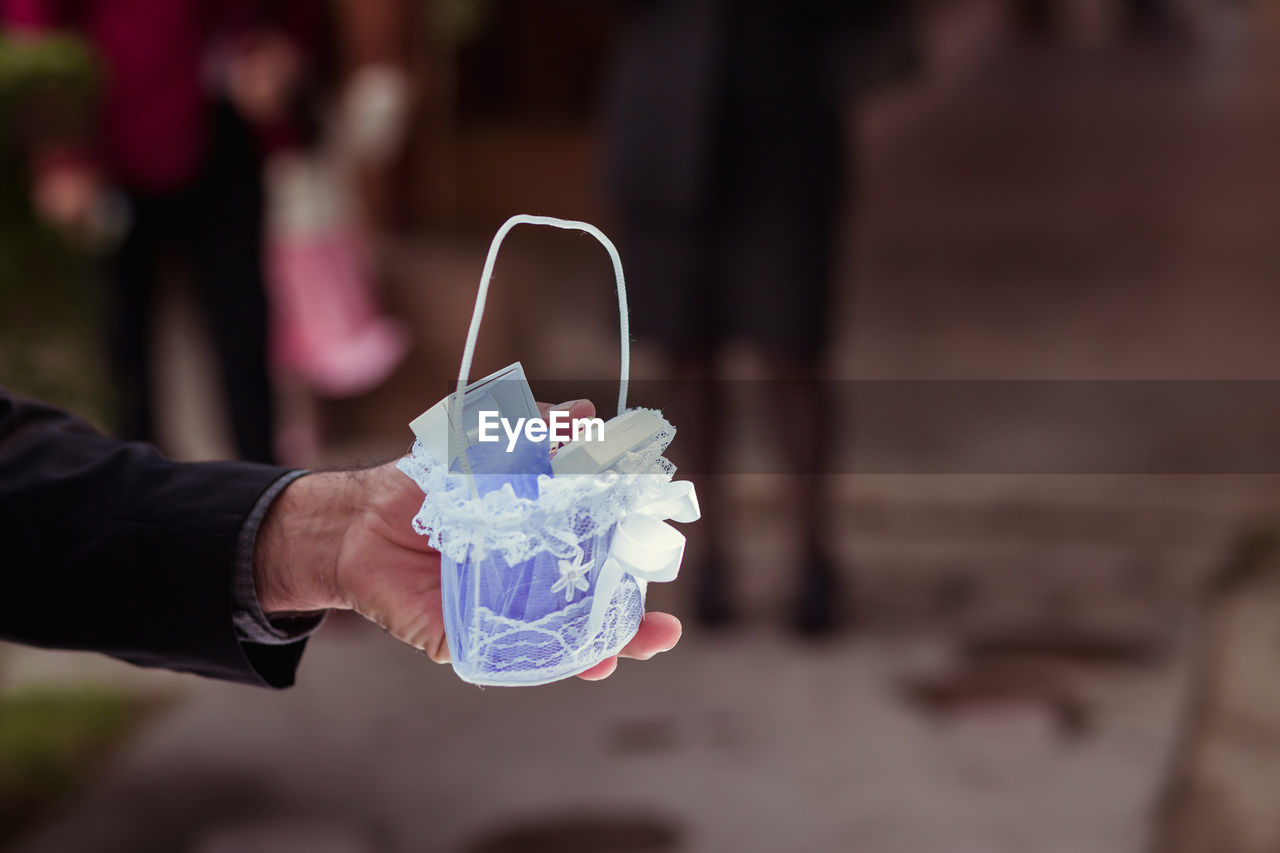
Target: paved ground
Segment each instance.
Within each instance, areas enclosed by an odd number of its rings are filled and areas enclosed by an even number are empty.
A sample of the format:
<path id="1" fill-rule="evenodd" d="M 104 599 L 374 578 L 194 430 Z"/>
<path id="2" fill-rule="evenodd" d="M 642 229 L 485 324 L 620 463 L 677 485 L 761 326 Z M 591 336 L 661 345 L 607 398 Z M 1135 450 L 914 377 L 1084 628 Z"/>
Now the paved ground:
<path id="1" fill-rule="evenodd" d="M 864 634 L 815 648 L 790 642 L 777 626 L 793 541 L 757 477 L 735 482 L 747 625 L 726 637 L 691 634 L 677 652 L 595 686 L 573 683 L 532 690 L 475 690 L 364 625 L 331 624 L 308 653 L 297 689 L 275 695 L 137 671 L 79 656 L 20 653 L 12 660 L 17 681 L 96 677 L 180 697 L 19 849 L 23 851 L 420 850 L 616 850 L 1107 851 L 1139 851 L 1180 705 L 1191 589 L 1223 559 L 1235 535 L 1280 510 L 1276 477 L 879 476 L 833 478 L 839 552 L 866 620 Z M 880 104 L 864 118 L 866 185 L 846 289 L 837 374 L 851 378 L 1276 379 L 1280 360 L 1275 150 L 1280 150 L 1280 77 L 1267 53 L 1216 41 L 1197 51 L 1120 51 L 1090 43 L 1054 48 L 1010 48 L 980 11 L 950 21 L 935 79 Z M 481 246 L 421 245 L 397 252 L 398 300 L 424 340 L 405 370 L 377 394 L 330 410 L 333 459 L 374 459 L 402 449 L 405 422 L 435 398 L 462 346 L 457 318 L 468 314 Z M 566 313 L 527 293 L 598 287 L 600 268 L 513 238 L 514 262 L 531 284 L 511 295 L 482 335 L 482 361 L 537 360 L 543 374 L 577 377 L 584 362 L 614 369 L 607 287 Z M 1149 654 L 1137 660 L 985 659 L 970 670 L 949 652 L 955 639 L 996 639 L 1007 653 L 1048 636 Z"/>
<path id="2" fill-rule="evenodd" d="M 560 850 L 943 851 L 1132 851 L 1138 848 L 1170 734 L 1180 678 L 1177 667 L 1057 674 L 1054 680 L 1083 710 L 1082 730 L 1066 732 L 1053 706 L 1017 695 L 936 717 L 907 700 L 902 680 L 926 675 L 941 663 L 934 649 L 912 645 L 846 641 L 819 648 L 797 645 L 768 630 L 717 638 L 690 635 L 679 653 L 644 665 L 629 664 L 604 684 L 566 683 L 544 689 L 480 690 L 455 681 L 450 672 L 365 626 L 330 626 L 309 652 L 298 687 L 281 695 L 190 681 L 180 702 L 138 736 L 86 791 L 18 849 L 25 853 L 200 850 L 233 833 L 261 836 L 287 822 L 291 839 L 315 825 L 354 836 L 341 850 Z M 301 846 L 266 846 L 240 850 L 294 851 Z"/>

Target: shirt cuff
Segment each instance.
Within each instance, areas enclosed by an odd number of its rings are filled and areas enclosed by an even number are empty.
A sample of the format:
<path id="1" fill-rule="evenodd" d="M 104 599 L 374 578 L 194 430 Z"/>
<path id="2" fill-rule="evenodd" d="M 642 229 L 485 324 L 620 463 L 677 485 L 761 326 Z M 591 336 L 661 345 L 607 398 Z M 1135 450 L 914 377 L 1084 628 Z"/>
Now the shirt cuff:
<path id="1" fill-rule="evenodd" d="M 241 527 L 238 539 L 232 587 L 232 619 L 237 636 L 241 641 L 269 645 L 287 645 L 305 638 L 319 628 L 327 611 L 281 615 L 268 618 L 262 610 L 258 597 L 254 576 L 254 557 L 258 532 L 270 506 L 290 483 L 311 472 L 303 470 L 287 473 L 276 480 L 261 496 Z"/>

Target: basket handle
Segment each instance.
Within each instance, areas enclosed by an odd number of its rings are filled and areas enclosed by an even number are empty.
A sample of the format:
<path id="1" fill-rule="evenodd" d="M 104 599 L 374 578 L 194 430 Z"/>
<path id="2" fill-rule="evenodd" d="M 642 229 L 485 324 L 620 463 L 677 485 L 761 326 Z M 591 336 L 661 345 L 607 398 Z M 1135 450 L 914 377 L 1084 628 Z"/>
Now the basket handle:
<path id="1" fill-rule="evenodd" d="M 618 415 L 625 411 L 629 379 L 630 333 L 624 275 L 619 254 L 613 243 L 596 227 L 586 222 L 560 219 L 552 217 L 520 214 L 509 218 L 495 234 L 487 255 L 480 282 L 477 298 L 466 341 L 455 394 L 460 405 L 460 399 L 469 379 L 478 332 L 484 312 L 491 277 L 501 243 L 508 233 L 518 224 L 544 225 L 567 230 L 579 230 L 592 236 L 604 246 L 612 260 L 617 288 L 620 321 L 621 351 L 620 382 L 618 404 Z"/>

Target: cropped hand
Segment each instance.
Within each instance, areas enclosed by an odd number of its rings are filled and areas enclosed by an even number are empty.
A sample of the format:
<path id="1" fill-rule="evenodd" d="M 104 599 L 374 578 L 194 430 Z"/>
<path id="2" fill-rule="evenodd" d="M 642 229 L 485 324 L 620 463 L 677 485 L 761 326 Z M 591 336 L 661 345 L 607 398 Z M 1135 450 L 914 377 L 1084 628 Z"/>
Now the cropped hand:
<path id="1" fill-rule="evenodd" d="M 244 118 L 259 124 L 268 124 L 281 120 L 286 116 L 290 97 L 301 79 L 303 63 L 301 53 L 291 40 L 283 34 L 267 31 L 246 38 L 231 58 L 226 74 L 226 95 Z"/>
<path id="2" fill-rule="evenodd" d="M 41 219 L 69 236 L 78 237 L 88 235 L 92 228 L 94 216 L 104 197 L 104 185 L 100 174 L 90 165 L 76 161 L 68 161 L 39 165 L 34 171 L 31 190 L 33 208 Z"/>
<path id="3" fill-rule="evenodd" d="M 391 463 L 363 471 L 314 473 L 292 482 L 273 504 L 260 529 L 255 557 L 255 574 L 260 602 L 265 613 L 353 609 L 397 638 L 425 652 L 437 663 L 450 659 L 444 627 L 440 582 L 440 556 L 410 525 L 422 502 L 421 489 Z M 680 622 L 668 613 L 647 613 L 636 635 L 618 656 L 645 660 L 674 646 L 681 636 Z M 578 674 L 589 681 L 605 678 L 618 667 L 614 656 Z M 590 401 L 578 401 L 570 408 L 570 419 L 593 417 L 596 411 Z"/>

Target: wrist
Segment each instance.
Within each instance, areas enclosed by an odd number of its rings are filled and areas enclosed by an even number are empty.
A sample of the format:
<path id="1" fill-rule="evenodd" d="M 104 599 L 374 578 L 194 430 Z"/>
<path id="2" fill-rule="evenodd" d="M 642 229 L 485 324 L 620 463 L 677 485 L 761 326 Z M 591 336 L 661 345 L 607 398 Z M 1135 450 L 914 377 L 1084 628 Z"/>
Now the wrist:
<path id="1" fill-rule="evenodd" d="M 266 615 L 345 608 L 349 606 L 341 592 L 338 581 L 338 565 L 351 524 L 360 509 L 362 484 L 359 472 L 324 472 L 304 475 L 288 485 L 268 510 L 258 534 L 254 556 L 254 580 L 260 606 Z"/>

